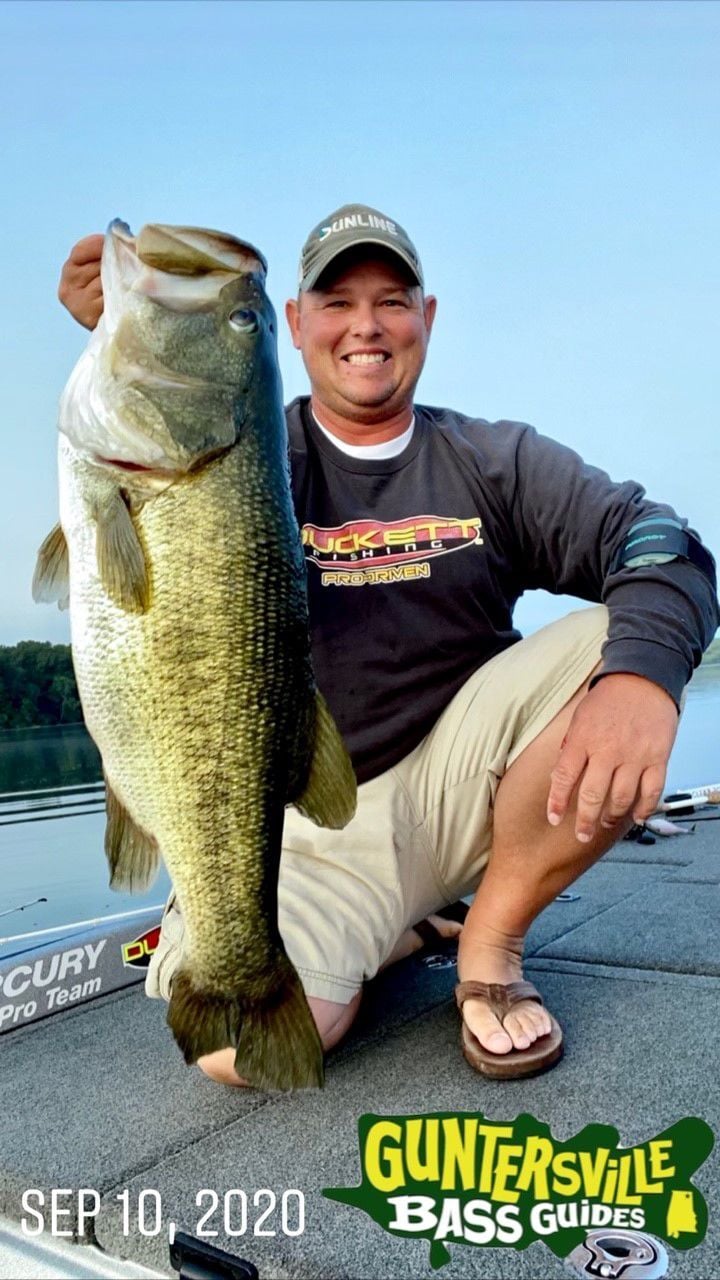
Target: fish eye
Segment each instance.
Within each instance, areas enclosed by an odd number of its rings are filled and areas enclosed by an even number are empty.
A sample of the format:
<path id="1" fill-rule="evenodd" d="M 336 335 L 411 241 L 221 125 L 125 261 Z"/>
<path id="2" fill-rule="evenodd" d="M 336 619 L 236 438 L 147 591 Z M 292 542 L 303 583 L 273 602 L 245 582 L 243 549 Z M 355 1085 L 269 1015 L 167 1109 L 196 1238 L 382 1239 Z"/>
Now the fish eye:
<path id="1" fill-rule="evenodd" d="M 240 308 L 230 313 L 228 320 L 231 326 L 239 332 L 247 334 L 256 332 L 259 326 L 257 313 L 250 309 Z"/>

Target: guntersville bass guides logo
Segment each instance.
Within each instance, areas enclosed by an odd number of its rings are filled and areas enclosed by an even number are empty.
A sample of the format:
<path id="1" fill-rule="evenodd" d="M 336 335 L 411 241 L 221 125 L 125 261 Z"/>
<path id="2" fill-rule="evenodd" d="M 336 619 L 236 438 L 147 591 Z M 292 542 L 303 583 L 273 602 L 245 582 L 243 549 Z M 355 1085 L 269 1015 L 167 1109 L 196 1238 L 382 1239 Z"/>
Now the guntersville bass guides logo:
<path id="1" fill-rule="evenodd" d="M 482 522 L 479 516 L 465 518 L 430 515 L 418 515 L 390 522 L 355 520 L 333 528 L 327 528 L 308 523 L 303 526 L 301 533 L 306 559 L 321 571 L 323 585 L 371 585 L 431 576 L 430 562 L 432 558 L 484 543 L 481 534 Z"/>
<path id="2" fill-rule="evenodd" d="M 565 1257 L 595 1228 L 642 1230 L 671 1241 L 676 1249 L 689 1249 L 701 1243 L 707 1230 L 707 1204 L 690 1179 L 714 1146 L 713 1132 L 703 1120 L 693 1117 L 682 1119 L 657 1136 L 631 1148 L 621 1147 L 616 1128 L 591 1124 L 565 1143 L 553 1138 L 547 1125 L 524 1113 L 508 1123 L 487 1120 L 481 1113 L 460 1112 L 401 1116 L 365 1115 L 358 1120 L 362 1176 L 360 1186 L 324 1189 L 325 1197 L 363 1210 L 392 1235 L 430 1241 L 430 1265 L 435 1269 L 450 1261 L 449 1244 L 523 1248 L 540 1239 L 559 1257 Z"/>

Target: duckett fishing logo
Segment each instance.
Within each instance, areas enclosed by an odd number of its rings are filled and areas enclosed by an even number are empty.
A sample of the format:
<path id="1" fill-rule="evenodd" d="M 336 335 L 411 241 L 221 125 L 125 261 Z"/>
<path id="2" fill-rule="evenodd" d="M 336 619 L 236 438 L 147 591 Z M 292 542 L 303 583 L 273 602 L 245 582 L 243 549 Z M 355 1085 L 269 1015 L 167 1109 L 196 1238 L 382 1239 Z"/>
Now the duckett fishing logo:
<path id="1" fill-rule="evenodd" d="M 566 1257 L 594 1228 L 644 1230 L 683 1250 L 695 1247 L 705 1238 L 708 1217 L 706 1201 L 689 1180 L 709 1154 L 715 1141 L 710 1127 L 696 1116 L 682 1119 L 656 1137 L 631 1148 L 620 1147 L 618 1131 L 609 1125 L 589 1125 L 567 1142 L 554 1140 L 547 1125 L 524 1113 L 508 1123 L 486 1120 L 482 1113 L 460 1112 L 397 1116 L 363 1115 L 358 1122 L 362 1177 L 360 1186 L 324 1189 L 325 1197 L 363 1210 L 390 1234 L 410 1239 L 426 1238 L 430 1243 L 430 1265 L 437 1269 L 450 1260 L 448 1245 L 455 1244 L 523 1249 L 540 1239 L 559 1257 Z"/>
<path id="2" fill-rule="evenodd" d="M 323 585 L 360 585 L 430 576 L 429 559 L 476 545 L 484 545 L 481 535 L 482 521 L 477 515 L 466 518 L 431 515 L 417 515 L 390 522 L 359 520 L 347 522 L 340 526 L 329 528 L 307 523 L 302 528 L 301 533 L 306 559 L 321 569 Z"/>
<path id="3" fill-rule="evenodd" d="M 147 969 L 152 955 L 158 947 L 161 929 L 159 924 L 145 932 L 136 939 L 122 944 L 121 951 L 124 965 L 131 968 Z"/>

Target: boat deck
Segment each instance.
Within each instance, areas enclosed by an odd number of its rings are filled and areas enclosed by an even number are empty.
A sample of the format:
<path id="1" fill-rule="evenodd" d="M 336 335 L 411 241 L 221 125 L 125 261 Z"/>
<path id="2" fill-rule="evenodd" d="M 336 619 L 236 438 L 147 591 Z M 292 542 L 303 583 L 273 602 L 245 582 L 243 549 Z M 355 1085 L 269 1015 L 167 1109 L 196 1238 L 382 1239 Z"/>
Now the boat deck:
<path id="1" fill-rule="evenodd" d="M 574 886 L 578 900 L 553 903 L 536 923 L 529 938 L 527 971 L 566 1030 L 566 1057 L 552 1072 L 523 1082 L 489 1082 L 476 1075 L 459 1055 L 457 1014 L 452 1002 L 454 948 L 409 958 L 374 980 L 352 1034 L 329 1058 L 325 1090 L 278 1096 L 217 1086 L 183 1064 L 165 1023 L 165 1009 L 135 986 L 58 1013 L 0 1038 L 4 1122 L 0 1156 L 0 1214 L 19 1221 L 25 1189 L 96 1188 L 102 1202 L 87 1242 L 169 1275 L 167 1222 L 192 1232 L 210 1199 L 195 1207 L 198 1191 L 245 1189 L 251 1204 L 257 1189 L 304 1191 L 306 1211 L 305 1233 L 292 1238 L 279 1233 L 279 1208 L 265 1225 L 279 1234 L 227 1237 L 219 1210 L 209 1224 L 220 1229 L 212 1243 L 254 1263 L 262 1280 L 277 1276 L 307 1280 L 448 1276 L 567 1278 L 567 1267 L 540 1242 L 525 1251 L 450 1245 L 451 1261 L 440 1273 L 431 1271 L 427 1241 L 392 1238 L 362 1212 L 324 1198 L 321 1190 L 359 1182 L 358 1119 L 363 1113 L 391 1114 L 474 1109 L 499 1122 L 529 1111 L 563 1141 L 591 1122 L 614 1125 L 624 1145 L 642 1142 L 688 1114 L 700 1116 L 716 1129 L 720 1120 L 720 929 L 720 828 L 707 815 L 697 821 L 695 834 L 658 840 L 652 848 L 622 841 Z M 709 1228 L 704 1244 L 685 1252 L 669 1247 L 671 1277 L 704 1280 L 720 1276 L 720 1166 L 716 1149 L 693 1179 L 709 1204 Z M 137 1228 L 137 1197 L 150 1187 L 162 1196 L 162 1232 L 144 1237 Z M 121 1192 L 129 1191 L 130 1229 L 124 1227 Z"/>

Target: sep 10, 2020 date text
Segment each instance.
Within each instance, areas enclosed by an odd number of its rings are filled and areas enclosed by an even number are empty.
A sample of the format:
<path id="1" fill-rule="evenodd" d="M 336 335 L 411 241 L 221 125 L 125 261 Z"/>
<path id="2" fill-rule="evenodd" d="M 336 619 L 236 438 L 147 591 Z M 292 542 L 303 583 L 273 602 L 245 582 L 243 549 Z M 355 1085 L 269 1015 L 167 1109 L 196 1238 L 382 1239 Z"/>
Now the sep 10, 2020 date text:
<path id="1" fill-rule="evenodd" d="M 166 1233 L 172 1241 L 177 1226 L 203 1240 L 221 1237 L 235 1238 L 243 1236 L 270 1237 L 281 1235 L 292 1238 L 303 1234 L 305 1227 L 305 1194 L 297 1189 L 286 1189 L 279 1193 L 269 1188 L 260 1188 L 251 1193 L 236 1187 L 221 1193 L 213 1189 L 200 1189 L 195 1196 L 195 1215 L 185 1215 L 178 1223 L 166 1220 L 160 1191 L 151 1187 L 137 1191 L 125 1189 L 111 1197 L 120 1204 L 122 1234 L 127 1237 L 137 1236 L 152 1237 Z M 55 1188 L 46 1193 L 38 1189 L 27 1189 L 22 1195 L 21 1229 L 27 1236 L 37 1236 L 45 1232 L 57 1237 L 80 1238 L 91 1233 L 89 1225 L 98 1215 L 101 1205 L 101 1193 L 91 1188 L 72 1189 Z"/>

